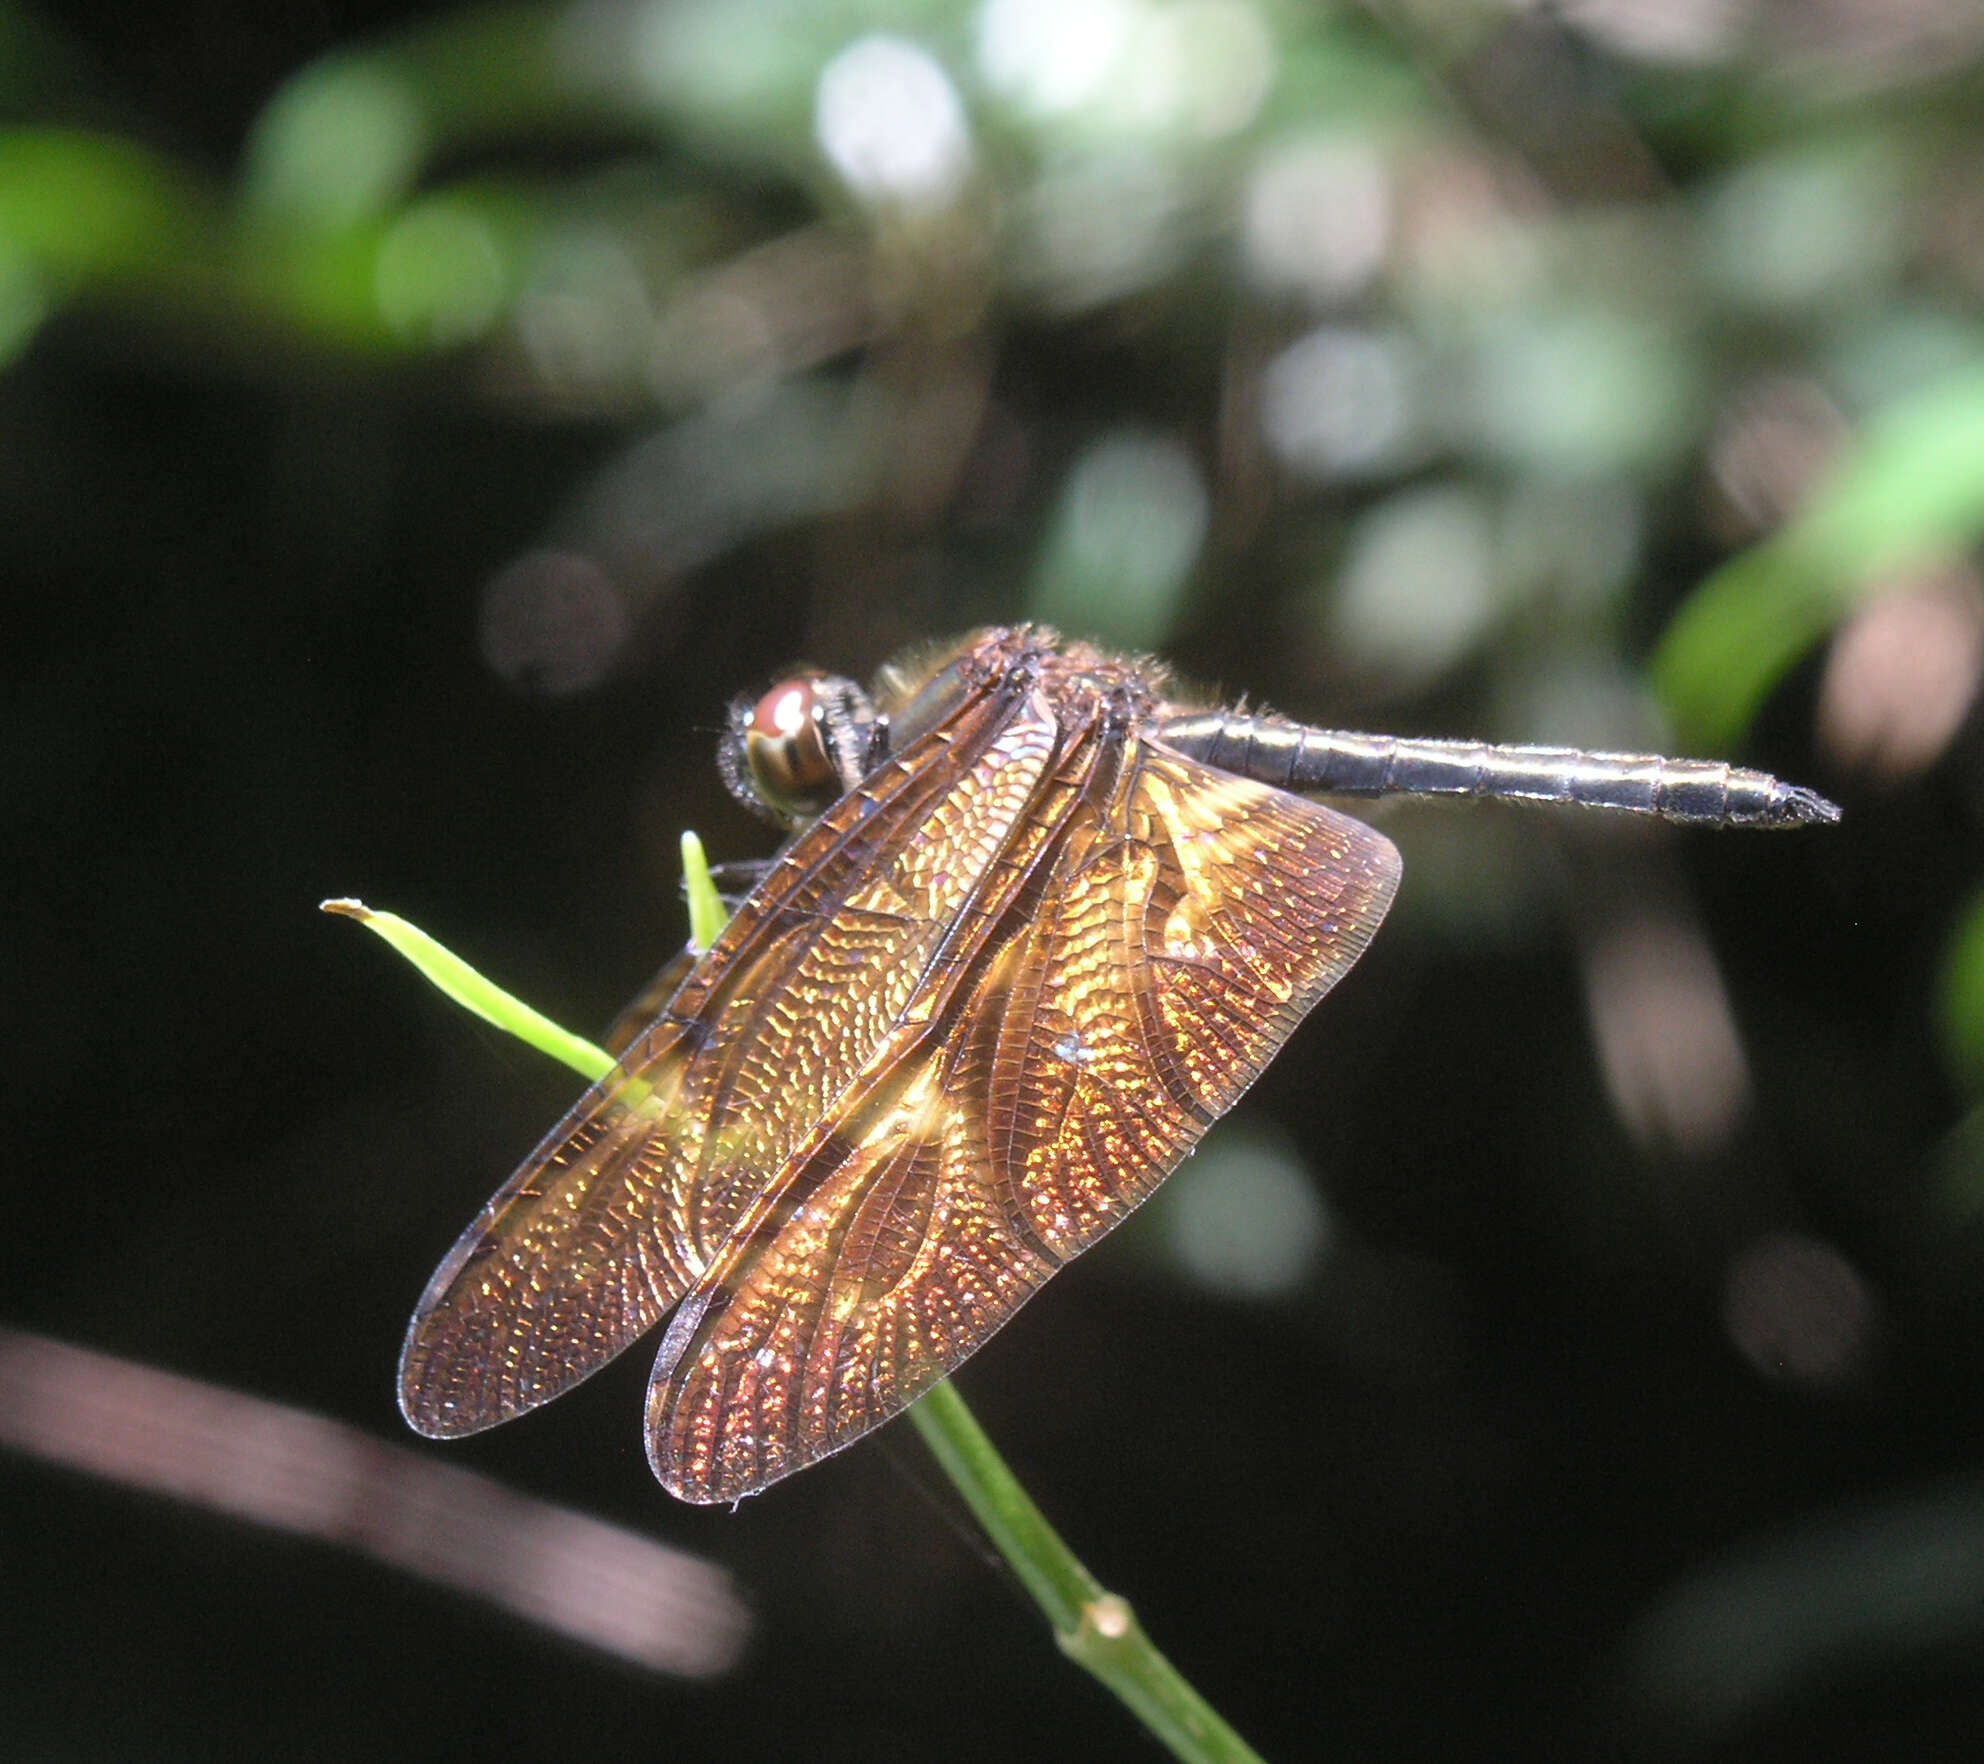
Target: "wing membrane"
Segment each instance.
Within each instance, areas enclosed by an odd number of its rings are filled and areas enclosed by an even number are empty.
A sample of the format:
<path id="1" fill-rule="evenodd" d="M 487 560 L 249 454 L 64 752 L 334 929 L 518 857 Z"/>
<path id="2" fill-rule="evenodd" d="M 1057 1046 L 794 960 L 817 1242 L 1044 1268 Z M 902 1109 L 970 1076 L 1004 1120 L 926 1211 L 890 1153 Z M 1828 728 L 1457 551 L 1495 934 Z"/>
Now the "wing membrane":
<path id="1" fill-rule="evenodd" d="M 401 1361 L 401 1408 L 414 1428 L 434 1436 L 478 1431 L 547 1401 L 603 1365 L 659 1320 L 699 1279 L 762 1189 L 790 1164 L 902 1023 L 948 990 L 938 969 L 1057 754 L 1057 721 L 1042 696 L 993 677 L 966 696 L 953 716 L 846 796 L 794 842 L 658 1019 L 626 1048 L 619 1066 L 581 1100 L 467 1230 L 431 1280 L 411 1322 Z M 1010 893 L 1011 879 L 996 873 L 991 886 Z"/>
<path id="2" fill-rule="evenodd" d="M 1398 854 L 1381 834 L 1316 804 L 1204 766 L 1146 742 L 1124 790 L 1086 850 L 1073 847 L 1053 890 L 1058 906 L 1036 924 L 1004 1005 L 986 1084 L 987 1167 L 1008 1211 L 1052 1256 L 1064 1261 L 1089 1246 L 1139 1204 L 1266 1066 L 1298 1023 L 1361 956 L 1389 906 L 1398 878 Z"/>
<path id="3" fill-rule="evenodd" d="M 1398 855 L 1378 833 L 1321 807 L 1221 772 L 1097 723 L 1032 814 L 1014 826 L 1010 873 L 1026 879 L 968 940 L 970 974 L 774 1182 L 684 1303 L 664 1342 L 649 1395 L 649 1457 L 664 1486 L 691 1501 L 733 1500 L 849 1443 L 905 1406 L 982 1344 L 1055 1271 L 1134 1209 L 1257 1075 L 1299 1020 L 1362 954 L 1397 886 Z"/>

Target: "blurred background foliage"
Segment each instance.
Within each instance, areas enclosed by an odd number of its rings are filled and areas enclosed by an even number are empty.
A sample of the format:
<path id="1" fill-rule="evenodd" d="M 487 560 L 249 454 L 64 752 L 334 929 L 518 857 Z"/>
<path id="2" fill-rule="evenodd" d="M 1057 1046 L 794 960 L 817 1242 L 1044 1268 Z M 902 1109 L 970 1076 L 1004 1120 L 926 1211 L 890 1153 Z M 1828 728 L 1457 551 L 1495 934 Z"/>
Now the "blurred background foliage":
<path id="1" fill-rule="evenodd" d="M 907 642 L 1022 616 L 1169 656 L 1212 690 L 1343 725 L 1728 754 L 1841 797 L 1838 834 L 1711 841 L 1499 811 L 1383 811 L 1409 876 L 1391 931 L 1207 1151 L 1087 1270 L 1057 1284 L 962 1381 L 1059 1524 L 1216 1703 L 1272 1755 L 1849 1756 L 1984 1732 L 1984 1114 L 1984 741 L 1984 13 L 1963 0 L 577 0 L 571 5 L 258 8 L 0 7 L 0 483 L 15 1212 L 9 1320 L 388 1430 L 397 1330 L 435 1255 L 564 1103 L 567 1083 L 478 1036 L 308 909 L 329 892 L 401 906 L 568 1024 L 596 1029 L 674 939 L 673 836 L 693 823 L 722 857 L 765 850 L 707 763 L 723 700 L 796 656 L 863 674 Z M 352 1562 L 11 1460 L 5 1701 L 23 1757 L 423 1751 L 1042 1758 L 1140 1743 L 920 1497 L 913 1454 L 863 1449 L 728 1517 L 670 1507 L 640 1463 L 637 1366 L 462 1457 L 729 1563 L 759 1602 L 759 1647 L 735 1681 L 685 1693 Z"/>

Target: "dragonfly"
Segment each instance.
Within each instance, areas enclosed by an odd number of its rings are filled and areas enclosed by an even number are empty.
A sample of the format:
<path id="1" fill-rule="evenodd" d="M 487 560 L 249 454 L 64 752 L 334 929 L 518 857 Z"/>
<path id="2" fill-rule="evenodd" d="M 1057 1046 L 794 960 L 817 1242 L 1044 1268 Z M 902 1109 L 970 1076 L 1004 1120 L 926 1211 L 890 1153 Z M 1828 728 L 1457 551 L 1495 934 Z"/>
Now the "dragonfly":
<path id="1" fill-rule="evenodd" d="M 459 1437 L 505 1422 L 559 1396 L 667 1320 L 647 1392 L 646 1450 L 662 1486 L 687 1502 L 733 1502 L 851 1444 L 905 1408 L 984 1345 L 1044 1283 L 1147 1199 L 1369 946 L 1400 883 L 1400 855 L 1379 831 L 1305 795 L 1491 797 L 1629 811 L 1702 827 L 1787 828 L 1837 821 L 1838 807 L 1813 792 L 1728 763 L 1320 730 L 1259 713 L 1174 703 L 1163 666 L 1019 626 L 987 630 L 882 673 L 873 690 L 809 669 L 732 706 L 719 760 L 731 790 L 791 832 L 722 932 L 661 1005 L 619 1036 L 618 1065 L 580 1099 L 462 1234 L 419 1300 L 400 1359 L 400 1408 L 422 1435 Z"/>

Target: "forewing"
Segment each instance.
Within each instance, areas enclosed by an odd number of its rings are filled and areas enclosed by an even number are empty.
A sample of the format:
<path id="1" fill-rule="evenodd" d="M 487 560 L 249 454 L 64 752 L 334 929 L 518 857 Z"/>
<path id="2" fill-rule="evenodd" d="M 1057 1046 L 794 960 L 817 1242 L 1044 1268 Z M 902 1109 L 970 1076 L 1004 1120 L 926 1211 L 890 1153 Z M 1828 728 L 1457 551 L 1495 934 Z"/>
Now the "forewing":
<path id="1" fill-rule="evenodd" d="M 1388 907 L 1399 875 L 1395 849 L 1361 822 L 1131 738 L 1058 819 L 1050 865 L 978 942 L 968 983 L 896 1071 L 798 1171 L 788 1172 L 676 1314 L 649 1392 L 649 1456 L 663 1484 L 687 1500 L 731 1501 L 847 1444 L 903 1408 L 984 1343 L 1048 1277 L 1137 1206 L 1257 1075 L 1300 1019 L 1360 956 Z"/>
<path id="2" fill-rule="evenodd" d="M 436 1272 L 413 1317 L 401 1359 L 401 1408 L 414 1428 L 434 1436 L 475 1432 L 547 1401 L 603 1365 L 656 1323 L 701 1276 L 759 1191 L 822 1126 L 843 1092 L 930 991 L 957 922 L 1055 754 L 1055 721 L 1042 702 L 993 680 L 967 697 L 951 719 L 874 774 L 791 845 L 658 1019 L 627 1046 L 618 1069 L 588 1092 L 474 1222 Z"/>

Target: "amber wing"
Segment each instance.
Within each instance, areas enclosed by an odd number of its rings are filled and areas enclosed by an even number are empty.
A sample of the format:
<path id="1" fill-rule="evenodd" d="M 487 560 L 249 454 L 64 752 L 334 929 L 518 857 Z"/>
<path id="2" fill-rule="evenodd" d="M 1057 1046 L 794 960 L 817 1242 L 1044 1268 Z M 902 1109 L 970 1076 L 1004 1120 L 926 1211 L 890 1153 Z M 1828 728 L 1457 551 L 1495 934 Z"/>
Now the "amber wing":
<path id="1" fill-rule="evenodd" d="M 1042 695 L 1024 681 L 987 677 L 944 723 L 875 773 L 792 844 L 657 1021 L 627 1047 L 619 1067 L 585 1096 L 471 1225 L 431 1279 L 409 1328 L 400 1366 L 400 1405 L 411 1426 L 434 1437 L 480 1431 L 549 1400 L 611 1360 L 699 1283 L 763 1189 L 830 1133 L 836 1107 L 863 1072 L 889 1065 L 909 1023 L 946 1004 L 961 971 L 953 956 L 962 929 L 1006 910 L 1031 836 L 1022 827 L 1058 754 L 1058 722 Z"/>
<path id="2" fill-rule="evenodd" d="M 989 872 L 1019 881 L 975 893 L 947 955 L 955 985 L 926 993 L 820 1128 L 734 1218 L 734 1229 L 676 1314 L 661 1349 L 647 1405 L 650 1461 L 665 1487 L 691 1501 L 732 1501 L 844 1446 L 900 1410 L 982 1345 L 1045 1280 L 1137 1206 L 1254 1079 L 1302 1017 L 1364 952 L 1398 883 L 1398 854 L 1380 834 L 1318 805 L 1204 766 L 1100 720 L 1070 738 Z"/>

